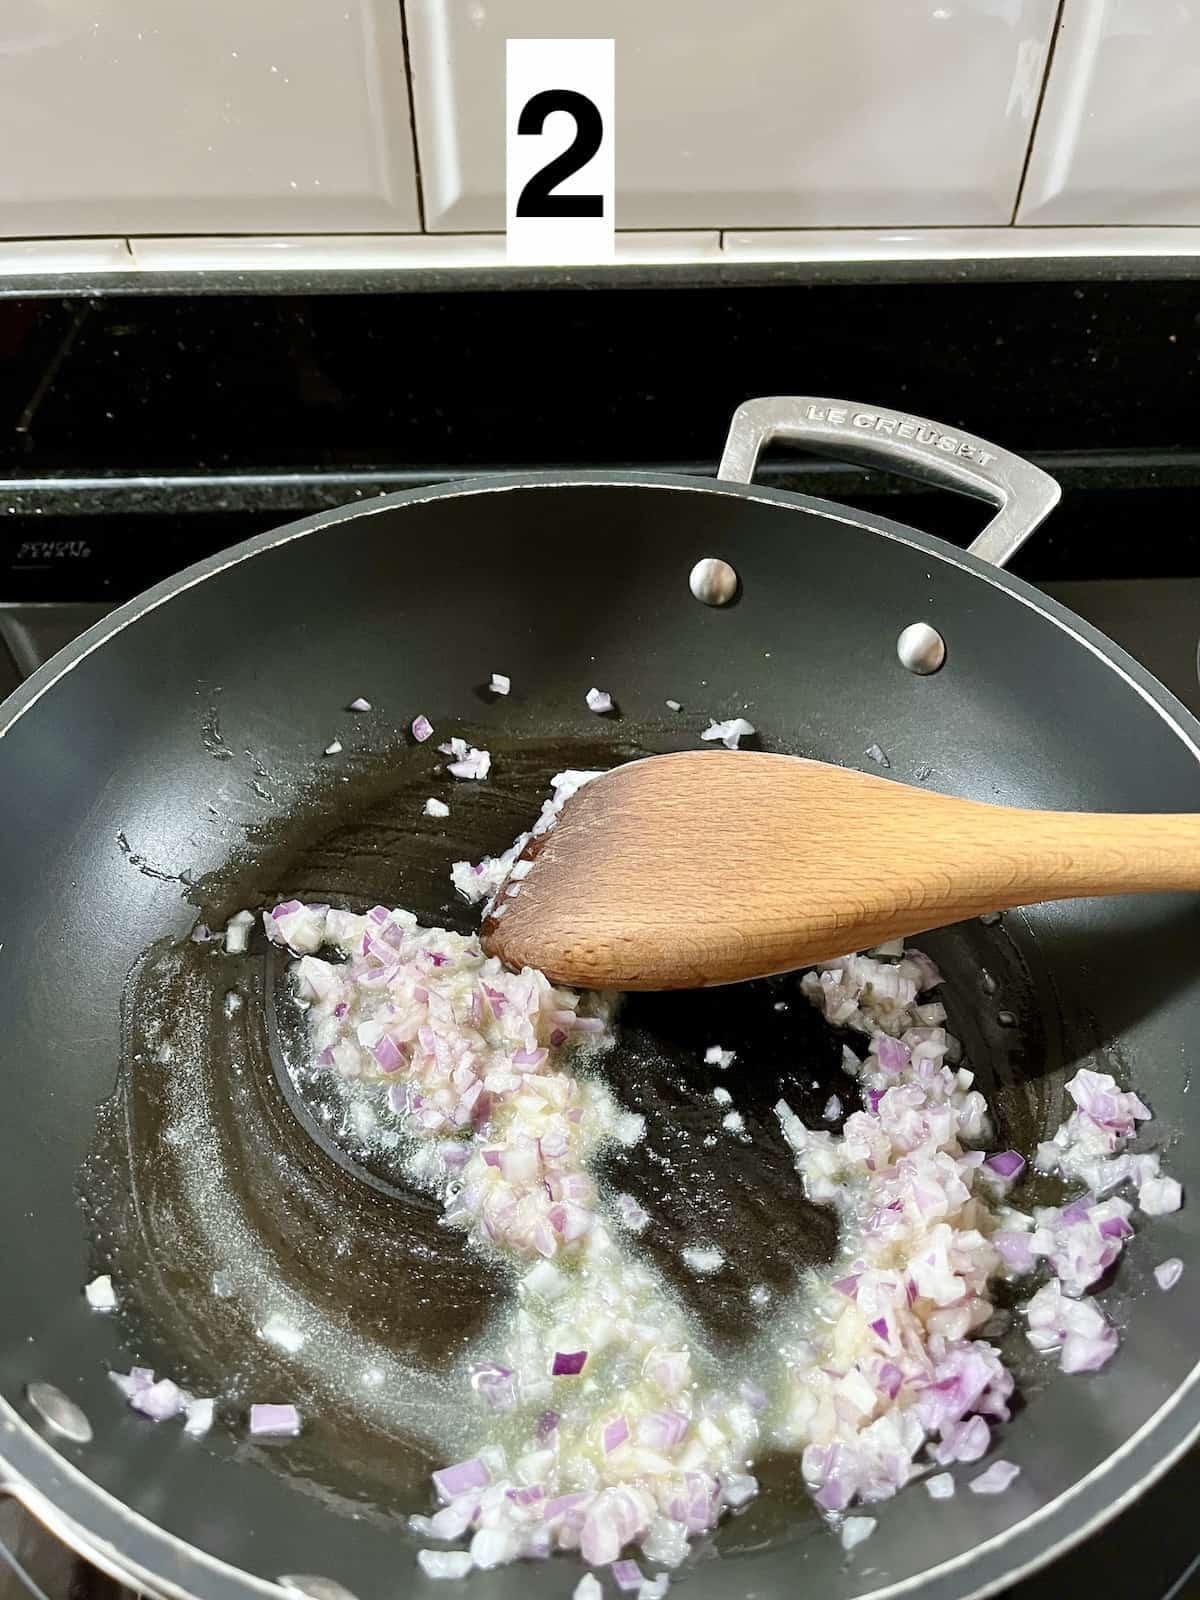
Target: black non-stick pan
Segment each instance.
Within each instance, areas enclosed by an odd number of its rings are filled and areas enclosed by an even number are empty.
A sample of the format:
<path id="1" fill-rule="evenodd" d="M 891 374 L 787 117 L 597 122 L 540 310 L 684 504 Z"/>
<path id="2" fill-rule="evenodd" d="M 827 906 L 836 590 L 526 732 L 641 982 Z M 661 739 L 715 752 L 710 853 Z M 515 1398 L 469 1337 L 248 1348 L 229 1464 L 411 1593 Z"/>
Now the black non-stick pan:
<path id="1" fill-rule="evenodd" d="M 417 1569 L 405 1514 L 429 1508 L 430 1434 L 459 1404 L 439 1375 L 511 1292 L 388 1167 L 292 1090 L 281 1065 L 295 1041 L 284 970 L 259 937 L 237 958 L 188 935 L 292 893 L 353 906 L 381 900 L 466 929 L 472 913 L 450 893 L 450 861 L 502 848 L 536 811 L 553 771 L 696 745 L 709 717 L 748 716 L 763 747 L 859 766 L 877 745 L 896 779 L 974 798 L 1065 809 L 1200 811 L 1200 725 L 1119 648 L 1000 567 L 1057 497 L 1045 476 L 990 445 L 901 414 L 823 401 L 766 400 L 739 410 L 718 481 L 644 474 L 526 474 L 392 496 L 299 522 L 212 559 L 124 607 L 43 668 L 0 709 L 0 1016 L 5 1098 L 0 1123 L 0 1481 L 72 1545 L 149 1594 L 239 1600 L 290 1575 L 316 1596 L 437 1593 Z M 918 1490 L 881 1507 L 875 1536 L 848 1559 L 805 1501 L 794 1458 L 763 1461 L 761 1498 L 697 1548 L 675 1581 L 698 1600 L 790 1594 L 964 1596 L 996 1589 L 1083 1536 L 1166 1467 L 1200 1426 L 1200 1258 L 1194 1205 L 1141 1231 L 1102 1298 L 1123 1339 L 1119 1356 L 1097 1375 L 1063 1379 L 1011 1337 L 1023 1402 L 996 1445 L 1023 1473 L 1006 1495 L 939 1506 Z M 607 1071 L 622 1099 L 646 1112 L 652 1135 L 612 1173 L 657 1216 L 646 1246 L 719 1348 L 749 1339 L 747 1284 L 789 1285 L 834 1248 L 830 1217 L 804 1202 L 769 1108 L 782 1091 L 813 1118 L 837 1073 L 838 1044 L 785 979 L 725 991 L 630 999 Z M 1190 1197 L 1200 1180 L 1192 1074 L 1200 1047 L 1200 900 L 1184 896 L 1040 906 L 932 935 L 954 1029 L 997 1112 L 1000 1141 L 1028 1148 L 1061 1120 L 1063 1078 L 1084 1062 L 1121 1074 L 1154 1108 L 1153 1136 Z M 749 485 L 759 446 L 776 435 L 888 464 L 995 501 L 1000 513 L 969 554 L 875 516 Z M 131 1413 L 106 1373 L 137 1361 L 223 1399 L 221 1424 L 203 1441 Z M 716 1039 L 738 1049 L 749 1143 L 704 1144 L 711 1099 L 700 1047 Z M 492 779 L 456 786 L 405 730 L 417 712 L 493 750 Z M 581 1571 L 573 1557 L 470 1578 L 486 1600 L 569 1593 Z M 247 1439 L 242 1408 L 252 1400 L 299 1400 L 310 1423 L 299 1440 L 270 1446 Z M 731 1269 L 701 1285 L 674 1272 L 680 1243 L 699 1235 L 723 1241 Z M 309 1329 L 304 1349 L 288 1353 L 260 1335 L 279 1307 Z M 122 1289 L 119 1315 L 89 1312 L 81 1286 L 107 1270 Z M 1151 1269 L 1169 1255 L 1186 1263 L 1178 1289 L 1160 1294 Z M 583 703 L 592 684 L 612 692 L 620 715 L 597 719 Z M 454 790 L 448 821 L 422 817 L 423 799 Z M 512 676 L 509 698 L 485 692 L 493 670 Z"/>

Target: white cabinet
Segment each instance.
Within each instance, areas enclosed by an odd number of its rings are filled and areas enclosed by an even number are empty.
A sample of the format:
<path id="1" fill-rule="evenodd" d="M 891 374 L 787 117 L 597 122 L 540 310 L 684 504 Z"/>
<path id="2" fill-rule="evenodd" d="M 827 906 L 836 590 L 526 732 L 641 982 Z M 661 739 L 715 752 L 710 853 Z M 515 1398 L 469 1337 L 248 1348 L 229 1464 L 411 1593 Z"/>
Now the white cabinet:
<path id="1" fill-rule="evenodd" d="M 1057 7 L 1052 0 L 710 0 L 412 0 L 406 10 L 427 227 L 435 231 L 497 231 L 504 227 L 504 73 L 506 37 L 614 37 L 616 42 L 617 160 L 616 224 L 619 229 L 819 227 L 1008 223 L 1012 217 Z"/>
<path id="2" fill-rule="evenodd" d="M 60 0 L 4 0 L 0 30 L 0 235 L 15 236 L 418 229 L 419 221 L 399 0 Z"/>
<path id="3" fill-rule="evenodd" d="M 1022 199 L 1019 221 L 1038 224 L 1200 224 L 1200 6 L 1175 0 L 1066 0 Z"/>

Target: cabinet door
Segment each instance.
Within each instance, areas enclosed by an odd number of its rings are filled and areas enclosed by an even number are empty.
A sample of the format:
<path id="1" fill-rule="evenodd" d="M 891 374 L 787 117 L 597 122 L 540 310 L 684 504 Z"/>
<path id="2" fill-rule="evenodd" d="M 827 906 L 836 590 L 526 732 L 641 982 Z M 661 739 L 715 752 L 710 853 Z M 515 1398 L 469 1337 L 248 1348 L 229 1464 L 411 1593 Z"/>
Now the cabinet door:
<path id="1" fill-rule="evenodd" d="M 1056 12 L 1056 0 L 762 0 L 739 5 L 726 0 L 439 0 L 408 0 L 406 8 L 427 226 L 434 230 L 498 230 L 504 226 L 504 78 L 506 37 L 615 37 L 616 45 L 617 228 L 631 229 L 1007 223 L 1011 220 Z"/>
<path id="2" fill-rule="evenodd" d="M 1167 0 L 1066 0 L 1020 209 L 1020 222 L 1076 224 L 1200 224 L 1200 8 Z"/>
<path id="3" fill-rule="evenodd" d="M 399 0 L 88 0 L 4 0 L 0 84 L 0 236 L 39 235 L 301 231 L 419 227 Z"/>

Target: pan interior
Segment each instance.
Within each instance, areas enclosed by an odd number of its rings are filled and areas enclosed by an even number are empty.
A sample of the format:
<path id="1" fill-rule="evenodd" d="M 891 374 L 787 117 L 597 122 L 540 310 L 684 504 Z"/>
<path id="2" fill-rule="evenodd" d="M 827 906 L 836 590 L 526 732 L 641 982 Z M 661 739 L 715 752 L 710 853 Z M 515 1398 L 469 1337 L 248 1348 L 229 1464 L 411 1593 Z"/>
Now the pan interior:
<path id="1" fill-rule="evenodd" d="M 448 863 L 503 847 L 535 814 L 554 771 L 694 746 L 709 717 L 749 716 L 764 748 L 859 765 L 878 743 L 896 778 L 978 798 L 1086 809 L 1200 809 L 1195 753 L 1131 683 L 1046 616 L 927 549 L 779 502 L 669 487 L 594 485 L 430 498 L 334 520 L 185 589 L 101 647 L 0 738 L 0 871 L 8 888 L 0 1024 L 9 1043 L 10 1114 L 0 1129 L 0 1190 L 13 1217 L 0 1260 L 29 1293 L 5 1304 L 0 1383 L 16 1405 L 31 1378 L 58 1382 L 86 1409 L 98 1442 L 70 1452 L 93 1479 L 184 1539 L 255 1574 L 322 1571 L 365 1597 L 390 1593 L 413 1556 L 401 1514 L 425 1507 L 426 1474 L 464 1423 L 452 1370 L 508 1299 L 510 1284 L 448 1233 L 381 1155 L 289 1103 L 280 1080 L 297 1025 L 280 965 L 257 948 L 237 959 L 186 941 L 191 926 L 294 894 L 349 905 L 400 903 L 427 921 L 466 928 L 472 914 L 450 892 Z M 763 1282 L 782 1292 L 833 1248 L 830 1218 L 804 1203 L 770 1110 L 781 1089 L 809 1122 L 842 1078 L 836 1041 L 786 979 L 697 995 L 630 998 L 606 1073 L 623 1102 L 646 1113 L 651 1134 L 604 1174 L 652 1211 L 645 1247 L 716 1346 L 737 1349 L 749 1334 L 748 1287 Z M 1047 907 L 922 938 L 946 974 L 950 1022 L 993 1105 L 1000 1142 L 1026 1149 L 1060 1120 L 1063 1076 L 1084 1062 L 1121 1072 L 1151 1103 L 1166 1143 L 1189 1123 L 1197 904 L 1185 899 Z M 1155 1301 L 1146 1285 L 1162 1256 L 1198 1257 L 1187 1211 L 1138 1242 L 1104 1302 L 1124 1332 L 1121 1357 L 1093 1381 L 1054 1381 L 1015 1344 L 1025 1404 L 1001 1445 L 1024 1468 L 1020 1491 L 940 1517 L 922 1494 L 883 1509 L 867 1558 L 850 1564 L 807 1509 L 790 1458 L 765 1464 L 763 1496 L 694 1554 L 687 1573 L 697 1595 L 762 1592 L 803 1575 L 832 1597 L 868 1594 L 989 1545 L 1113 1457 L 1189 1374 L 1200 1271 Z M 104 1374 L 136 1359 L 230 1397 L 234 1425 L 198 1442 L 129 1414 Z M 450 784 L 403 731 L 416 712 L 493 750 L 488 784 Z M 312 1419 L 299 1441 L 250 1445 L 235 1413 L 251 1399 L 295 1399 Z M 915 680 L 895 663 L 896 634 L 923 615 L 945 631 L 951 657 L 936 678 Z M 751 1137 L 721 1135 L 703 1048 L 719 1041 L 745 1064 L 729 1087 Z M 690 600 L 685 575 L 710 553 L 735 562 L 742 599 L 720 614 Z M 504 1600 L 536 1582 L 568 1588 L 578 1574 L 558 1562 L 476 1580 Z M 88 1275 L 109 1268 L 126 1289 L 121 1319 L 89 1316 L 78 1292 Z M 678 1268 L 679 1246 L 713 1239 L 726 1246 L 729 1273 L 700 1283 Z M 304 1323 L 305 1346 L 289 1353 L 259 1335 L 273 1314 Z M 582 701 L 592 683 L 617 696 L 618 720 L 595 719 Z M 1170 1168 L 1187 1183 L 1197 1157 L 1191 1143 L 1169 1149 Z M 492 670 L 512 675 L 509 700 L 482 691 Z M 452 804 L 445 824 L 420 816 L 430 793 Z M 237 1295 L 213 1293 L 222 1270 L 244 1285 Z M 376 709 L 356 719 L 343 709 L 359 693 Z M 320 758 L 336 733 L 345 757 Z"/>
<path id="2" fill-rule="evenodd" d="M 355 1119 L 328 1075 L 305 1072 L 304 1026 L 284 958 L 259 935 L 243 957 L 192 939 L 157 941 L 135 967 L 125 998 L 125 1049 L 119 1089 L 103 1108 L 82 1186 L 95 1234 L 94 1265 L 130 1288 L 121 1308 L 131 1349 L 199 1394 L 220 1393 L 226 1418 L 265 1398 L 296 1400 L 308 1420 L 301 1440 L 263 1453 L 269 1467 L 305 1477 L 328 1502 L 385 1520 L 425 1504 L 430 1470 L 470 1450 L 474 1425 L 461 1377 L 467 1355 L 488 1355 L 488 1333 L 513 1293 L 508 1274 L 440 1223 L 441 1204 L 407 1179 L 402 1122 L 373 1100 L 374 1120 Z M 632 1193 L 655 1219 L 640 1248 L 688 1309 L 705 1341 L 733 1363 L 769 1322 L 749 1296 L 764 1285 L 776 1306 L 802 1296 L 805 1273 L 832 1260 L 838 1236 L 832 1212 L 805 1200 L 772 1108 L 781 1095 L 813 1126 L 834 1092 L 857 1104 L 841 1068 L 841 1037 L 821 1021 L 791 976 L 697 993 L 628 996 L 602 1073 L 622 1104 L 645 1115 L 650 1135 L 634 1149 L 610 1154 L 600 1171 L 607 1188 Z M 549 776 L 567 767 L 611 767 L 653 747 L 604 738 L 491 740 L 497 776 L 486 786 L 455 784 L 433 746 L 400 746 L 317 781 L 284 821 L 251 832 L 245 851 L 193 886 L 201 926 L 218 926 L 272 882 L 303 899 L 361 907 L 380 897 L 414 910 L 423 921 L 470 931 L 474 913 L 449 889 L 448 862 L 499 850 L 537 810 Z M 1054 1121 L 1063 1054 L 1058 1002 L 1034 941 L 1014 918 L 1006 925 L 962 924 L 923 941 L 944 964 L 971 1057 L 980 1059 L 1001 1145 L 1028 1148 Z M 681 1263 L 682 1249 L 719 1241 L 729 1264 L 716 1278 L 699 1278 Z M 728 1090 L 747 1127 L 739 1136 L 725 1131 L 714 1088 Z M 422 818 L 420 808 L 430 792 L 452 804 L 449 823 Z M 781 1517 L 808 1516 L 808 1498 L 794 1492 L 779 1501 Z M 713 1042 L 737 1053 L 731 1072 L 703 1061 Z M 1052 1072 L 1028 1072 L 1029 1051 Z M 1009 1359 L 1023 1360 L 1022 1340 L 1012 1338 Z M 799 1490 L 789 1462 L 775 1469 Z"/>

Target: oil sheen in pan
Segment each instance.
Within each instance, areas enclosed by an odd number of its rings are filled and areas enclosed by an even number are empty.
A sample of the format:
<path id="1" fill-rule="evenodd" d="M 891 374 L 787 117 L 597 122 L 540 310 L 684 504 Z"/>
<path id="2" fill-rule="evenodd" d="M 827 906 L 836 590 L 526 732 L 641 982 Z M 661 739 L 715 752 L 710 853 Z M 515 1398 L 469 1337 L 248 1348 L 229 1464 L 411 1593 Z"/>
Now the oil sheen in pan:
<path id="1" fill-rule="evenodd" d="M 241 1431 L 251 1402 L 294 1400 L 306 1418 L 301 1438 L 258 1451 L 264 1463 L 348 1512 L 389 1519 L 427 1506 L 429 1472 L 477 1439 L 463 1364 L 511 1296 L 511 1277 L 440 1221 L 441 1203 L 405 1178 L 404 1139 L 391 1142 L 386 1112 L 369 1132 L 336 1095 L 301 1071 L 303 1018 L 291 995 L 286 965 L 257 935 L 247 956 L 227 957 L 219 944 L 158 944 L 144 954 L 126 988 L 123 1068 L 81 1180 L 95 1238 L 112 1241 L 94 1262 L 124 1286 L 122 1313 L 130 1352 L 198 1393 L 221 1396 L 219 1426 Z M 841 1044 L 786 977 L 722 990 L 628 997 L 603 1072 L 619 1101 L 647 1118 L 643 1142 L 606 1158 L 600 1182 L 633 1193 L 653 1219 L 638 1243 L 689 1310 L 704 1341 L 719 1353 L 761 1342 L 764 1319 L 802 1290 L 805 1272 L 832 1259 L 837 1237 L 832 1214 L 805 1201 L 771 1107 L 782 1096 L 813 1125 L 833 1091 L 853 1110 L 857 1097 L 840 1068 Z M 321 776 L 287 818 L 252 832 L 236 860 L 189 891 L 202 921 L 218 927 L 236 910 L 294 896 L 360 908 L 379 901 L 412 909 L 423 922 L 470 930 L 474 916 L 449 887 L 449 862 L 502 850 L 537 812 L 555 771 L 609 767 L 674 741 L 501 740 L 492 735 L 493 776 L 485 785 L 446 779 L 431 748 L 397 748 Z M 1058 1006 L 1032 942 L 1017 930 L 967 923 L 921 939 L 945 974 L 950 1021 L 992 1107 L 999 1144 L 1028 1149 L 1058 1123 L 1065 1050 Z M 752 1543 L 811 1514 L 793 1456 L 760 1462 L 765 1494 L 718 1539 Z M 680 1261 L 684 1246 L 720 1242 L 727 1264 L 715 1277 L 695 1278 Z M 745 1132 L 725 1131 L 714 1087 L 729 1091 Z M 727 1072 L 702 1061 L 712 1043 L 737 1052 Z M 445 821 L 421 815 L 431 793 L 451 806 Z M 1005 1357 L 1027 1369 L 1024 1340 L 1012 1337 Z M 759 1285 L 772 1291 L 765 1312 L 749 1300 Z"/>

